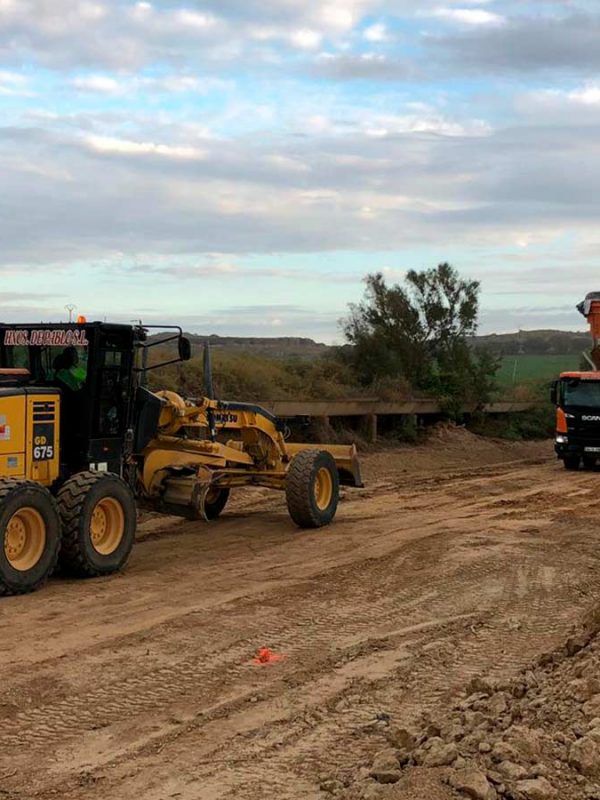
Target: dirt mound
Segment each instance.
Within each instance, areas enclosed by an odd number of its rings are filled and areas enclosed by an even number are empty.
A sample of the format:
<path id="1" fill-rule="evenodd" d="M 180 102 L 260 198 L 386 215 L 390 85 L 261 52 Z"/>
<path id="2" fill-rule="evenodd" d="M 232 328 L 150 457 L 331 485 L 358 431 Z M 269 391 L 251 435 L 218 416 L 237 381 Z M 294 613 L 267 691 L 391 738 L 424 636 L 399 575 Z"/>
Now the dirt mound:
<path id="1" fill-rule="evenodd" d="M 384 476 L 388 478 L 406 473 L 412 476 L 423 474 L 432 475 L 451 472 L 455 473 L 459 470 L 471 471 L 476 468 L 514 461 L 531 461 L 538 464 L 552 455 L 552 441 L 510 441 L 479 436 L 463 427 L 441 422 L 430 429 L 424 442 L 416 445 L 407 444 L 370 454 L 366 464 L 369 480 Z"/>
<path id="2" fill-rule="evenodd" d="M 388 732 L 389 746 L 377 753 L 370 767 L 359 772 L 356 783 L 342 796 L 351 800 L 378 800 L 384 798 L 423 800 L 458 797 L 482 800 L 600 800 L 600 609 L 596 607 L 560 648 L 541 656 L 509 681 L 499 682 L 480 677 L 472 679 L 450 709 L 434 718 L 425 717 L 413 732 L 391 726 Z"/>

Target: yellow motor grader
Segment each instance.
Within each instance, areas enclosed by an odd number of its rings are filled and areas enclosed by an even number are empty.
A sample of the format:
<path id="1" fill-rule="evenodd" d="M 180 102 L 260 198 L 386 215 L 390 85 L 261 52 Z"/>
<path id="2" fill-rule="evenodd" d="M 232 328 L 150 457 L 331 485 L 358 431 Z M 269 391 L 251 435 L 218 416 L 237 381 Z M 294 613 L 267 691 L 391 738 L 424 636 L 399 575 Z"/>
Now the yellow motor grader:
<path id="1" fill-rule="evenodd" d="M 109 574 L 124 566 L 134 544 L 138 507 L 209 521 L 220 515 L 233 488 L 244 486 L 261 486 L 284 490 L 290 517 L 300 528 L 315 528 L 329 524 L 336 513 L 340 484 L 362 486 L 355 446 L 316 445 L 289 443 L 285 424 L 263 408 L 248 403 L 220 401 L 213 398 L 209 353 L 205 351 L 205 397 L 192 402 L 171 391 L 150 392 L 145 386 L 148 370 L 190 359 L 192 346 L 179 327 L 161 327 L 162 337 L 148 337 L 148 327 L 81 321 L 76 324 L 0 325 L 0 596 L 33 591 L 45 582 L 59 562 L 64 570 L 83 577 Z M 158 344 L 176 349 L 175 358 L 149 365 L 149 350 Z"/>

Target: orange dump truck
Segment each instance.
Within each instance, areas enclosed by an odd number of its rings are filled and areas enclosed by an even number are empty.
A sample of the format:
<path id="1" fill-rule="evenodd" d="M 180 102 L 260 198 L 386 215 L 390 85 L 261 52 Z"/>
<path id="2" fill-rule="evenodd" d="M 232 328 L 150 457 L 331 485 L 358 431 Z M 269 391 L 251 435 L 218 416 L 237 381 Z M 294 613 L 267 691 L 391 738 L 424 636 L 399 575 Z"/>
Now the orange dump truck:
<path id="1" fill-rule="evenodd" d="M 596 368 L 589 371 L 573 371 L 561 373 L 559 379 L 552 384 L 551 398 L 556 407 L 556 426 L 555 449 L 558 458 L 563 460 L 565 468 L 572 470 L 578 469 L 582 463 L 585 469 L 593 469 L 600 456 L 600 292 L 592 292 L 576 307 L 588 321 L 592 338 L 591 364 Z"/>

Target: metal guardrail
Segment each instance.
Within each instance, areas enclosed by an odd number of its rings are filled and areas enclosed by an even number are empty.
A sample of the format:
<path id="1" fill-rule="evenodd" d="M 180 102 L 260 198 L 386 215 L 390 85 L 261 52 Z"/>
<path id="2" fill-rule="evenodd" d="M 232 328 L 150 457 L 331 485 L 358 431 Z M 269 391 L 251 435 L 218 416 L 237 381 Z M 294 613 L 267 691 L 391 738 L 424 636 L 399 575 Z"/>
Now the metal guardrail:
<path id="1" fill-rule="evenodd" d="M 285 400 L 260 403 L 260 405 L 279 417 L 320 417 L 386 415 L 434 415 L 442 413 L 440 405 L 436 400 L 422 399 L 391 402 L 368 398 L 370 399 L 311 401 L 293 401 Z M 537 404 L 528 402 L 501 401 L 484 406 L 485 413 L 500 414 L 524 411 L 534 408 Z M 475 406 L 464 406 L 463 411 L 467 413 L 475 411 Z"/>

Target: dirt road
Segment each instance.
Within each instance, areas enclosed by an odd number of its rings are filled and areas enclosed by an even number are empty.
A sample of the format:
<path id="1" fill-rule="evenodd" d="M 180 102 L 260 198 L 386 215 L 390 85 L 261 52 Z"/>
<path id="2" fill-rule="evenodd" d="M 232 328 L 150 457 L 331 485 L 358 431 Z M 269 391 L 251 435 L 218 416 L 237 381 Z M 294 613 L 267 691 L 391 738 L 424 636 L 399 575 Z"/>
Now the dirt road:
<path id="1" fill-rule="evenodd" d="M 375 453 L 363 459 L 367 488 L 346 493 L 333 526 L 318 532 L 296 532 L 277 493 L 242 494 L 212 526 L 172 520 L 147 520 L 126 573 L 107 579 L 83 582 L 55 579 L 38 594 L 3 600 L 0 606 L 0 798 L 24 798 L 183 800 L 326 797 L 319 787 L 332 777 L 345 782 L 382 747 L 383 729 L 390 719 L 411 723 L 425 710 L 438 708 L 473 675 L 507 676 L 561 639 L 600 592 L 600 534 L 597 521 L 600 473 L 566 473 L 553 458 L 550 444 L 501 444 L 483 441 L 463 431 L 442 432 L 426 446 Z M 285 658 L 266 667 L 254 664 L 253 655 L 264 645 Z"/>

